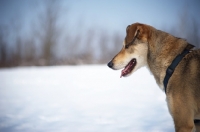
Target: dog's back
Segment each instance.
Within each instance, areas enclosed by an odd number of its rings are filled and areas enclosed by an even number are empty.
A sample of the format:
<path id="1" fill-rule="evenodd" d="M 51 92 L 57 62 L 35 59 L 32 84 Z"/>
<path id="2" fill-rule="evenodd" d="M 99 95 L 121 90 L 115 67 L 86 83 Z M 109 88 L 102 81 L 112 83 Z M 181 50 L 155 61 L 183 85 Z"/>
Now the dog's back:
<path id="1" fill-rule="evenodd" d="M 200 111 L 200 49 L 196 50 L 194 50 L 190 53 L 184 57 L 184 58 L 177 67 L 174 73 L 174 77 L 175 79 L 171 83 L 174 81 L 174 83 L 177 83 L 175 84 L 180 86 L 175 88 L 178 90 L 176 92 L 185 93 L 186 97 L 191 98 L 193 101 L 190 102 L 194 102 L 193 107 L 195 107 L 196 111 Z M 174 90 L 170 89 L 168 90 L 172 90 L 172 91 Z"/>

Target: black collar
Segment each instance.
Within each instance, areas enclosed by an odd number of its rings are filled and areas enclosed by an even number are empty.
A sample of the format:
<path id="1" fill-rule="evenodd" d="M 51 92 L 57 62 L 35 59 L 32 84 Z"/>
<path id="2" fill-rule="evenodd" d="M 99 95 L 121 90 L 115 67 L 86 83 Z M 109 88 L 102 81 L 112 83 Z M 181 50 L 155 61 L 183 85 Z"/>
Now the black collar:
<path id="1" fill-rule="evenodd" d="M 173 73 L 176 67 L 185 55 L 189 53 L 190 51 L 194 46 L 190 44 L 188 44 L 181 54 L 177 55 L 175 59 L 172 61 L 171 65 L 167 68 L 165 77 L 163 82 L 165 91 L 166 94 L 167 89 L 167 85 L 169 80 Z"/>

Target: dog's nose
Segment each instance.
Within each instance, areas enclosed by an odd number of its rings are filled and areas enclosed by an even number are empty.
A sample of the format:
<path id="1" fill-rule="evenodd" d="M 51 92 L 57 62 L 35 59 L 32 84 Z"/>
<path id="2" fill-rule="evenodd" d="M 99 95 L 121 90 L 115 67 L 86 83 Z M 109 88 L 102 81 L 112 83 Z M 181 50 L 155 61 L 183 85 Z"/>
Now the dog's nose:
<path id="1" fill-rule="evenodd" d="M 113 67 L 113 62 L 111 61 L 106 65 L 111 68 Z"/>

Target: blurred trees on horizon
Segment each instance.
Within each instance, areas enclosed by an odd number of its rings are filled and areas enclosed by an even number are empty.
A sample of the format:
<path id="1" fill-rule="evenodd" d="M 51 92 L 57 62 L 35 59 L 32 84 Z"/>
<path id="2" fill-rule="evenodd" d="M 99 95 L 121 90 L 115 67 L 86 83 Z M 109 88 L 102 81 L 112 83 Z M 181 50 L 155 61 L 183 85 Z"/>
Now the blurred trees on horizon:
<path id="1" fill-rule="evenodd" d="M 17 20 L 18 18 L 10 23 L 6 25 L 0 25 L 0 67 L 27 66 L 40 66 L 63 65 L 68 65 L 91 64 L 102 64 L 106 63 L 121 49 L 123 40 L 124 38 L 123 33 L 115 32 L 113 34 L 109 34 L 106 29 L 98 29 L 91 27 L 85 30 L 80 28 L 85 25 L 75 22 L 76 26 L 74 25 L 68 25 L 67 20 L 64 25 L 61 22 L 61 18 L 63 13 L 61 8 L 59 11 L 59 4 L 52 0 L 53 1 L 47 1 L 44 3 L 45 9 L 39 12 L 34 22 L 30 24 L 30 30 L 29 34 L 24 34 L 20 32 L 23 27 L 21 22 Z M 186 12 L 178 16 L 178 23 L 179 27 L 173 27 L 166 29 L 160 29 L 170 33 L 178 37 L 184 38 L 197 47 L 200 47 L 200 38 L 199 23 L 197 23 L 196 19 L 190 17 Z M 72 30 L 70 27 L 77 27 L 77 29 Z"/>

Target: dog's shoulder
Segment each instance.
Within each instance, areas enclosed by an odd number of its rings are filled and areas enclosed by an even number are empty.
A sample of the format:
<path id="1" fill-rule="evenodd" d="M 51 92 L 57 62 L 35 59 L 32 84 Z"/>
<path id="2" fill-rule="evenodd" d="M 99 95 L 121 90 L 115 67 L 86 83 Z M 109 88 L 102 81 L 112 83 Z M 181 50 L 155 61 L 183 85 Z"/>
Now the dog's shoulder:
<path id="1" fill-rule="evenodd" d="M 199 83 L 200 73 L 200 49 L 197 50 L 191 50 L 190 53 L 187 54 L 180 63 L 180 69 L 179 67 L 181 75 L 181 76 L 185 76 L 186 75 L 192 77 L 190 78 L 195 78 L 191 76 L 194 76 L 198 78 L 199 79 L 197 79 Z"/>
<path id="2" fill-rule="evenodd" d="M 184 58 L 187 60 L 189 60 L 193 58 L 196 59 L 198 59 L 199 63 L 200 61 L 200 49 L 195 49 L 197 50 L 191 50 L 189 54 Z"/>

